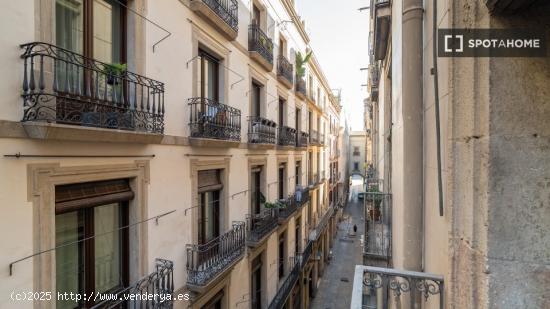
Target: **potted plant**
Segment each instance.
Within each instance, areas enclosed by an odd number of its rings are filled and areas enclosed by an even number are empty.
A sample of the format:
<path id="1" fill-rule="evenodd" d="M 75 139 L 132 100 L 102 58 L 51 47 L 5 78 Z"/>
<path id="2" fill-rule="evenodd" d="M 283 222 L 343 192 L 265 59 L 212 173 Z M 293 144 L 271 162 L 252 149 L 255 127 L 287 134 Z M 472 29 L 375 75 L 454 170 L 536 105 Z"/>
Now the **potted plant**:
<path id="1" fill-rule="evenodd" d="M 372 186 L 368 191 L 366 194 L 366 198 L 367 202 L 369 202 L 370 205 L 369 210 L 369 215 L 370 219 L 375 221 L 379 221 L 381 216 L 381 205 L 383 197 L 380 193 L 381 193 L 378 188 L 378 186 Z"/>
<path id="2" fill-rule="evenodd" d="M 117 85 L 118 81 L 116 77 L 120 77 L 123 73 L 127 71 L 127 64 L 115 63 L 111 63 L 113 64 L 105 64 L 105 72 L 107 75 L 107 84 L 112 85 Z"/>
<path id="3" fill-rule="evenodd" d="M 299 52 L 296 53 L 296 75 L 298 80 L 301 80 L 305 75 L 305 64 L 308 63 L 312 55 L 311 51 L 305 55 L 305 57 Z"/>

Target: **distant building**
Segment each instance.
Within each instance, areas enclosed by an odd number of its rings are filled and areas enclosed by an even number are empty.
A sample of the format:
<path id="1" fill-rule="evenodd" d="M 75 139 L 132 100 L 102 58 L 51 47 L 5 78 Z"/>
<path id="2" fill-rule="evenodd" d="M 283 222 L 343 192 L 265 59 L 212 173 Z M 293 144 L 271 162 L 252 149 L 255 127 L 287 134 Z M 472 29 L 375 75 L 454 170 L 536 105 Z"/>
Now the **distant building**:
<path id="1" fill-rule="evenodd" d="M 359 174 L 364 177 L 366 174 L 367 163 L 366 160 L 366 136 L 367 136 L 365 131 L 351 131 L 349 136 L 348 159 L 348 171 L 351 175 L 355 174 Z"/>

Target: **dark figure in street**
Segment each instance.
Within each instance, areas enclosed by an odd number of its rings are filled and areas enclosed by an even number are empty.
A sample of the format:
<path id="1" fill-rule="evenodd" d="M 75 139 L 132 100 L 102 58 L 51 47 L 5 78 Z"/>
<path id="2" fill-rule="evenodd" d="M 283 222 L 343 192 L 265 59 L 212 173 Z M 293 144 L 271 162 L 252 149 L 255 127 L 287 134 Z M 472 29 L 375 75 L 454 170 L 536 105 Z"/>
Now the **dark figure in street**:
<path id="1" fill-rule="evenodd" d="M 353 228 L 354 233 L 358 232 L 357 231 L 357 225 L 354 225 Z"/>

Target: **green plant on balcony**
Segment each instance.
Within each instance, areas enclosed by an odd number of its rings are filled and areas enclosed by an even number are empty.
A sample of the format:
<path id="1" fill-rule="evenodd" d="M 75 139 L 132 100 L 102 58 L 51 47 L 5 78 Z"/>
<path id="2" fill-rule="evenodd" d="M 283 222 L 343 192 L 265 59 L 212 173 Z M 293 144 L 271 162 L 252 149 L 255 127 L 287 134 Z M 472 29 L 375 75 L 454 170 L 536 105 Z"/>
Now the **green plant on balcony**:
<path id="1" fill-rule="evenodd" d="M 111 64 L 105 64 L 105 72 L 107 75 L 107 82 L 109 85 L 118 84 L 118 81 L 114 78 L 123 75 L 123 73 L 127 71 L 127 64 L 123 63 L 113 63 Z"/>
<path id="2" fill-rule="evenodd" d="M 379 221 L 380 220 L 381 212 L 381 205 L 383 198 L 383 196 L 379 190 L 378 185 L 374 185 L 369 187 L 366 196 L 366 201 L 371 205 L 369 208 L 369 216 L 371 220 Z"/>
<path id="3" fill-rule="evenodd" d="M 296 57 L 296 75 L 298 79 L 304 78 L 305 74 L 305 66 L 309 61 L 312 55 L 311 51 L 305 55 L 305 57 L 300 53 L 302 52 L 297 52 Z"/>

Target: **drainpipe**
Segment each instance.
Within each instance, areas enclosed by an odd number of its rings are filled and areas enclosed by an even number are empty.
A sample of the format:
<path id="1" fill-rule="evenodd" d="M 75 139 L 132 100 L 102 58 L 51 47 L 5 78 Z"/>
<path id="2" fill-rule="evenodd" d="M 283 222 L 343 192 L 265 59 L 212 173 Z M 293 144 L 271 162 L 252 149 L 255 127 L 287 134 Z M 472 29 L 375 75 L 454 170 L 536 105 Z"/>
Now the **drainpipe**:
<path id="1" fill-rule="evenodd" d="M 403 0 L 402 23 L 402 86 L 403 150 L 403 169 L 402 186 L 403 194 L 402 207 L 403 223 L 400 228 L 402 233 L 404 254 L 403 267 L 408 270 L 422 271 L 423 225 L 423 87 L 422 83 L 423 77 L 423 0 Z"/>

